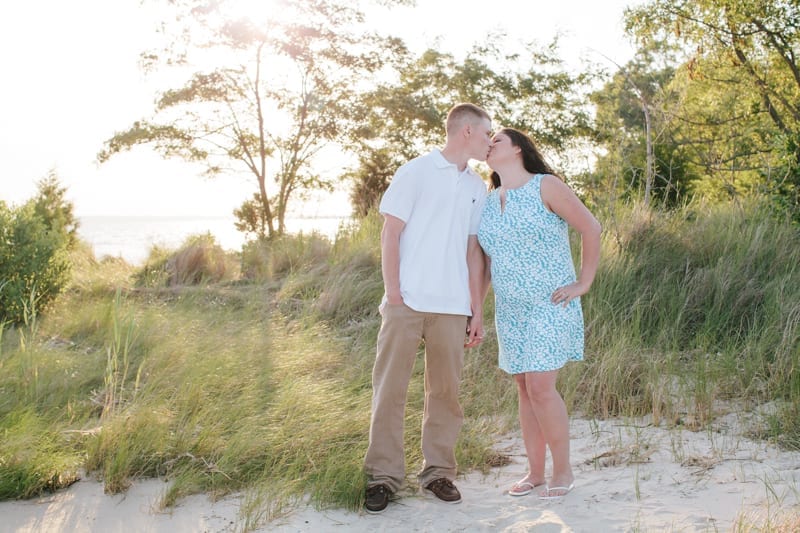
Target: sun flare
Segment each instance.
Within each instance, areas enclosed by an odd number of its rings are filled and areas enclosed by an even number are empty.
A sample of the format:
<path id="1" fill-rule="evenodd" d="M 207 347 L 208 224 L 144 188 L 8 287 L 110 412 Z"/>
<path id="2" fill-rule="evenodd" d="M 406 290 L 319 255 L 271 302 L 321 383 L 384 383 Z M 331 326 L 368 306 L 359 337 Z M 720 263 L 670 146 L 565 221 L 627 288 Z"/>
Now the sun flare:
<path id="1" fill-rule="evenodd" d="M 227 15 L 234 19 L 246 19 L 255 24 L 268 24 L 282 18 L 282 13 L 286 10 L 287 6 L 285 0 L 232 0 L 227 3 Z"/>

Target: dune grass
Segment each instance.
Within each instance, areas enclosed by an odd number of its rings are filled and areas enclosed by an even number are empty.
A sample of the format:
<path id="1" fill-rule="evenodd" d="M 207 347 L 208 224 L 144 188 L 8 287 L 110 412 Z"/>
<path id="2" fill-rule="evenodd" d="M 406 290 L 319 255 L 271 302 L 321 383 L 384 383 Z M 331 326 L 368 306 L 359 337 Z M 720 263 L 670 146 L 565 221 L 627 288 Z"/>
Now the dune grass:
<path id="1" fill-rule="evenodd" d="M 379 319 L 377 307 L 382 291 L 379 251 L 380 219 L 374 215 L 354 226 L 342 228 L 335 242 L 313 234 L 247 245 L 236 268 L 206 240 L 194 240 L 176 252 L 156 250 L 143 268 L 134 268 L 119 260 L 95 261 L 86 250 L 76 252 L 74 283 L 49 314 L 20 329 L 0 329 L 0 498 L 25 498 L 69 484 L 85 472 L 103 479 L 107 492 L 122 492 L 136 477 L 161 476 L 173 481 L 162 505 L 170 506 L 189 493 L 205 492 L 218 497 L 235 491 L 243 493 L 242 524 L 248 530 L 281 515 L 304 497 L 319 507 L 360 508 L 364 485 L 362 463 L 367 444 L 371 391 L 370 379 Z M 744 208 L 694 205 L 669 214 L 624 210 L 605 223 L 603 258 L 594 288 L 583 302 L 587 323 L 587 357 L 585 363 L 568 365 L 561 374 L 559 385 L 572 412 L 598 418 L 648 416 L 656 423 L 701 430 L 720 413 L 723 405 L 774 404 L 758 435 L 794 449 L 800 448 L 800 234 L 797 227 L 751 205 Z M 516 428 L 516 394 L 512 380 L 497 369 L 491 298 L 486 303 L 487 341 L 467 353 L 461 399 L 466 417 L 457 452 L 461 471 L 484 470 L 502 461 L 491 447 L 500 434 Z M 418 359 L 410 388 L 406 424 L 407 463 L 410 475 L 420 466 L 419 435 L 422 406 L 422 357 Z M 175 269 L 181 252 L 193 275 L 183 278 Z M 186 248 L 200 243 L 208 253 L 185 253 Z"/>
<path id="2" fill-rule="evenodd" d="M 800 232 L 791 222 L 778 220 L 755 205 L 746 208 L 694 205 L 676 212 L 652 214 L 630 211 L 618 227 L 606 227 L 603 258 L 595 286 L 583 301 L 588 319 L 587 364 L 569 368 L 563 377 L 579 399 L 573 406 L 593 416 L 652 414 L 657 422 L 703 426 L 715 416 L 715 406 L 721 401 L 735 399 L 751 403 L 776 402 L 779 407 L 768 434 L 790 448 L 800 447 L 800 418 L 796 417 L 800 390 L 800 377 L 796 371 L 800 356 Z"/>

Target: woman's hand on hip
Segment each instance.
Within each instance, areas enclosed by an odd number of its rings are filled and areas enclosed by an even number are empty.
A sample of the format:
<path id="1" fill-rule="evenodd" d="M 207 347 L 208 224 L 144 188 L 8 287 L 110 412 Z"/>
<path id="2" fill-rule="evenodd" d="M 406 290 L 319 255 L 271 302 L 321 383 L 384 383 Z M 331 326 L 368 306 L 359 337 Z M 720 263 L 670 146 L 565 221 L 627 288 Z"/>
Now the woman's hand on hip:
<path id="1" fill-rule="evenodd" d="M 576 281 L 576 282 L 566 285 L 555 290 L 551 296 L 551 302 L 554 304 L 560 304 L 565 307 L 574 299 L 587 293 L 589 288 Z"/>

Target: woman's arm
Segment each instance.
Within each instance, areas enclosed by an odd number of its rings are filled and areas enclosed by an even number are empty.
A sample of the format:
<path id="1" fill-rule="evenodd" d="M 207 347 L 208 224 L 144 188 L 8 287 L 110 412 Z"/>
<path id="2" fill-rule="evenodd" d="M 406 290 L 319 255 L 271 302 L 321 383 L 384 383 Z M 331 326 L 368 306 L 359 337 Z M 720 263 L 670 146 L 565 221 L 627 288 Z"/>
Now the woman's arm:
<path id="1" fill-rule="evenodd" d="M 581 235 L 581 263 L 578 277 L 576 283 L 557 289 L 550 299 L 555 303 L 567 304 L 574 298 L 587 293 L 596 275 L 600 254 L 600 242 L 601 226 L 599 222 L 574 193 L 563 181 L 554 176 L 545 175 L 541 183 L 541 196 L 545 205 L 549 210 L 562 218 Z"/>

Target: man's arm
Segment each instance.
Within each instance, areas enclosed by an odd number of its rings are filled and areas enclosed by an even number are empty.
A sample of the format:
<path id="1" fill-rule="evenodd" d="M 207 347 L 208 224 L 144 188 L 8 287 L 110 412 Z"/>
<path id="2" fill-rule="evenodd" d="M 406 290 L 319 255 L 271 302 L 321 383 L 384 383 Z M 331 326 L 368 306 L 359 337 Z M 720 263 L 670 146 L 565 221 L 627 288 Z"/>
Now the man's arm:
<path id="1" fill-rule="evenodd" d="M 469 321 L 467 342 L 464 346 L 470 348 L 479 345 L 484 337 L 483 316 L 483 303 L 486 293 L 485 285 L 486 283 L 484 275 L 485 271 L 485 256 L 478 242 L 476 235 L 469 235 L 468 240 L 467 260 L 469 275 L 469 286 L 471 301 L 471 306 L 472 316 Z"/>
<path id="2" fill-rule="evenodd" d="M 388 305 L 398 305 L 403 303 L 403 300 L 400 289 L 399 268 L 400 259 L 399 254 L 399 244 L 400 236 L 405 226 L 405 222 L 398 218 L 384 213 L 384 222 L 381 234 L 381 261 L 382 273 L 387 301 Z"/>

